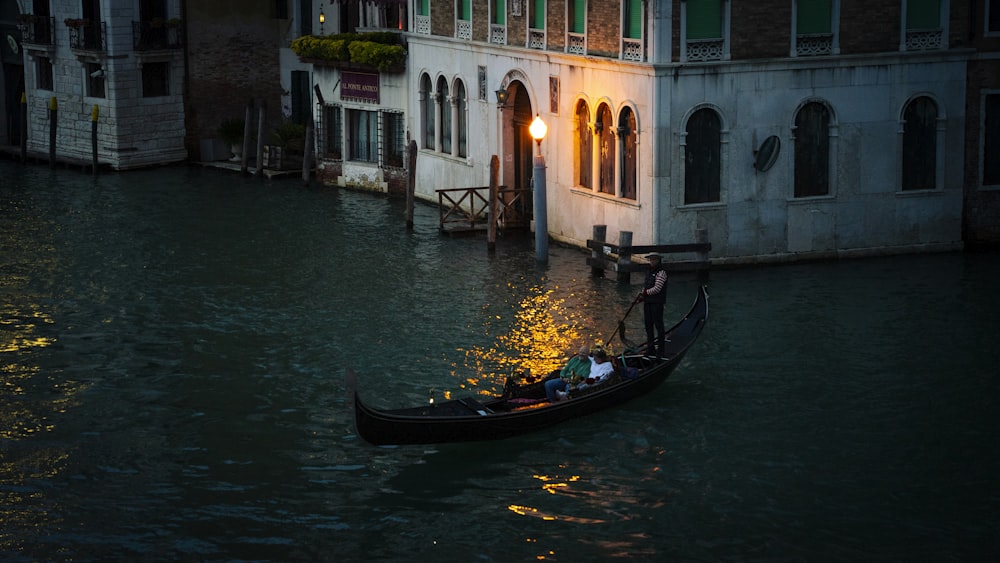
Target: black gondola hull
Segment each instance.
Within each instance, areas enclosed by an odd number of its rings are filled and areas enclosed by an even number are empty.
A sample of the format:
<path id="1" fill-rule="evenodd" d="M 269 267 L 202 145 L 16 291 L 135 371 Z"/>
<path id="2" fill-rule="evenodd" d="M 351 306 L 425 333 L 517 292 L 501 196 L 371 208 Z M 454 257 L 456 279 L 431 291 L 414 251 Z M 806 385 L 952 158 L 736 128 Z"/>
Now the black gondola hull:
<path id="1" fill-rule="evenodd" d="M 510 409 L 510 394 L 481 403 L 472 399 L 451 400 L 440 404 L 402 409 L 382 410 L 371 407 L 362 401 L 357 390 L 356 376 L 348 370 L 348 388 L 353 403 L 355 427 L 361 437 L 374 445 L 422 444 L 504 439 L 533 432 L 619 405 L 649 393 L 661 385 L 676 368 L 699 335 L 708 317 L 708 294 L 702 287 L 693 306 L 685 317 L 668 330 L 667 359 L 648 366 L 631 379 L 605 384 L 588 391 L 585 395 L 554 403 L 546 403 L 529 408 Z M 538 383 L 514 390 L 516 397 L 544 398 L 543 383 Z M 636 355 L 626 361 L 649 361 Z"/>

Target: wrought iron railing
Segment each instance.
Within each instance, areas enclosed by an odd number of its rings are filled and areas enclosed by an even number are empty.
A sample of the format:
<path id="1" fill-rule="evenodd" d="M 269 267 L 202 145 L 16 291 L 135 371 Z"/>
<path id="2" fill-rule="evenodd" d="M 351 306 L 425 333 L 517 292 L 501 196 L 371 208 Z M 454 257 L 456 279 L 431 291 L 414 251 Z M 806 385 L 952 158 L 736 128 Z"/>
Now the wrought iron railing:
<path id="1" fill-rule="evenodd" d="M 77 25 L 69 26 L 70 47 L 74 49 L 92 51 L 107 51 L 106 32 L 106 24 L 102 21 L 88 22 L 86 21 Z"/>
<path id="2" fill-rule="evenodd" d="M 183 28 L 178 25 L 169 25 L 147 21 L 132 21 L 133 37 L 133 48 L 137 51 L 181 49 L 183 45 Z"/>
<path id="3" fill-rule="evenodd" d="M 54 17 L 41 17 L 31 16 L 31 20 L 20 23 L 19 26 L 21 30 L 23 43 L 41 45 L 54 45 Z"/>

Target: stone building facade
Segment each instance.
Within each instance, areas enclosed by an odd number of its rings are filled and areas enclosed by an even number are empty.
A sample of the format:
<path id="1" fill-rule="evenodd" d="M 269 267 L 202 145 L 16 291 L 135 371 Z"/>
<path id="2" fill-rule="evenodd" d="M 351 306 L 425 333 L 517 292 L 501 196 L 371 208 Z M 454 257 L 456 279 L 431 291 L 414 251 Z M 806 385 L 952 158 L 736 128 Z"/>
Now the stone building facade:
<path id="1" fill-rule="evenodd" d="M 119 0 L 88 1 L 70 0 L 35 1 L 17 0 L 17 17 L 22 55 L 20 72 L 28 113 L 26 140 L 28 150 L 44 154 L 49 152 L 53 107 L 56 121 L 55 151 L 58 158 L 90 161 L 92 156 L 92 123 L 96 111 L 98 161 L 117 169 L 127 169 L 187 159 L 184 143 L 184 34 L 180 22 L 181 0 L 167 0 L 150 9 L 151 4 Z M 8 144 L 21 140 L 19 133 L 6 135 Z M 13 75 L 5 72 L 5 80 Z"/>
<path id="2" fill-rule="evenodd" d="M 429 1 L 408 2 L 405 130 L 420 148 L 416 172 L 418 196 L 436 202 L 436 189 L 487 185 L 491 155 L 500 156 L 502 184 L 513 188 L 530 189 L 532 155 L 537 150 L 526 129 L 535 115 L 547 122 L 549 134 L 539 145 L 546 162 L 549 235 L 582 246 L 596 224 L 606 224 L 612 241 L 620 231 L 632 231 L 634 244 L 692 243 L 698 231 L 707 231 L 715 262 L 742 262 L 953 249 L 963 246 L 963 203 L 968 201 L 970 165 L 963 153 L 974 144 L 968 125 L 969 70 L 979 48 L 968 3 L 877 0 L 860 4 L 846 0 L 739 2 L 724 0 L 519 0 L 481 2 Z M 332 76 L 319 80 L 324 91 L 334 86 Z M 981 82 L 997 74 L 983 70 Z"/>

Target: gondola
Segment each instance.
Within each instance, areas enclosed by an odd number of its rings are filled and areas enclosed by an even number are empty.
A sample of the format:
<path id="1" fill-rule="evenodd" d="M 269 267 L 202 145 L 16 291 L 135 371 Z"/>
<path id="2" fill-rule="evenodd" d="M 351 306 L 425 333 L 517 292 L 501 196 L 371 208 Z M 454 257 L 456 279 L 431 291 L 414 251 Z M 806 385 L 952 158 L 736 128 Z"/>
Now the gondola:
<path id="1" fill-rule="evenodd" d="M 544 381 L 557 375 L 557 371 L 541 381 L 525 384 L 508 379 L 501 396 L 485 400 L 469 397 L 437 402 L 414 407 L 384 410 L 367 405 L 360 397 L 356 374 L 348 368 L 346 375 L 349 400 L 353 405 L 355 427 L 358 435 L 371 444 L 382 445 L 423 444 L 504 439 L 536 431 L 620 404 L 653 391 L 673 372 L 701 333 L 708 316 L 708 295 L 705 287 L 701 287 L 693 305 L 685 317 L 668 329 L 664 353 L 659 357 L 646 356 L 642 348 L 632 349 L 614 357 L 616 372 L 608 382 L 570 393 L 569 399 L 548 403 L 544 390 Z"/>

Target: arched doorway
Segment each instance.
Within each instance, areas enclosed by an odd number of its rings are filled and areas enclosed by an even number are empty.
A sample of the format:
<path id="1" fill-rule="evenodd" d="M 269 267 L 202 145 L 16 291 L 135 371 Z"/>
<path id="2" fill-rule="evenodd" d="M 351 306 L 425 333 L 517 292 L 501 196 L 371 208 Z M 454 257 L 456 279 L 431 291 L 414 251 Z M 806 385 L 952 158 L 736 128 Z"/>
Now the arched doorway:
<path id="1" fill-rule="evenodd" d="M 534 142 L 528 130 L 534 115 L 530 98 L 524 84 L 518 80 L 513 80 L 507 86 L 508 100 L 501 116 L 501 151 L 502 173 L 500 183 L 520 195 L 516 197 L 517 204 L 514 209 L 520 217 L 525 218 L 525 226 L 532 215 L 533 204 L 531 196 L 534 148 Z"/>

